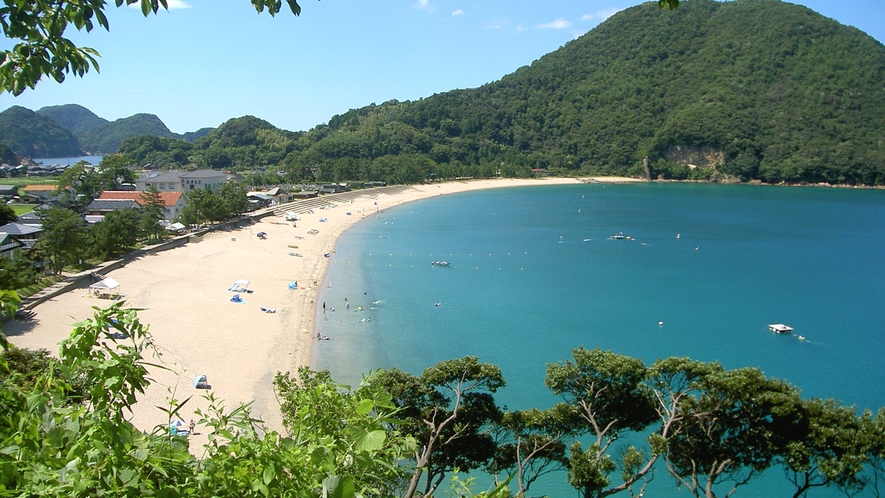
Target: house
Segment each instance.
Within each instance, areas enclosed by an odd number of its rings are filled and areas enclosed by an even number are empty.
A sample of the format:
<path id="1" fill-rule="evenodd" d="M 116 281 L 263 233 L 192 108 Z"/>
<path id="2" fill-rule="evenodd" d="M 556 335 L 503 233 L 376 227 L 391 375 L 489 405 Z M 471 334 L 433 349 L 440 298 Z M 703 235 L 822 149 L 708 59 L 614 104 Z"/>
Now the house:
<path id="1" fill-rule="evenodd" d="M 42 222 L 36 211 L 29 211 L 29 212 L 19 215 L 17 221 L 19 224 L 32 226 L 41 227 Z M 50 206 L 43 204 L 45 205 L 38 206 L 37 209 L 50 209 Z"/>
<path id="2" fill-rule="evenodd" d="M 271 197 L 262 192 L 248 192 L 246 195 L 249 202 L 252 210 L 262 208 L 271 205 L 272 199 Z"/>
<path id="3" fill-rule="evenodd" d="M 347 192 L 351 190 L 350 186 L 345 183 L 335 183 L 331 184 L 324 184 L 320 186 L 319 192 L 329 194 L 334 193 Z"/>
<path id="4" fill-rule="evenodd" d="M 190 172 L 150 173 L 136 180 L 135 183 L 136 191 L 147 191 L 153 188 L 161 192 L 185 192 L 189 190 L 208 188 L 212 189 L 227 182 L 229 178 L 228 174 L 212 170 L 199 170 Z"/>
<path id="5" fill-rule="evenodd" d="M 270 196 L 272 201 L 272 205 L 276 205 L 284 203 L 289 202 L 290 198 L 287 192 L 283 188 L 279 187 L 275 187 L 265 192 L 266 195 Z"/>
<path id="6" fill-rule="evenodd" d="M 26 250 L 32 248 L 36 243 L 43 228 L 28 225 L 24 225 L 17 223 L 10 223 L 0 227 L 0 256 L 13 259 L 15 254 L 20 250 Z"/>
<path id="7" fill-rule="evenodd" d="M 24 245 L 13 237 L 6 233 L 0 231 L 0 258 L 13 259 L 13 254 L 24 247 Z"/>
<path id="8" fill-rule="evenodd" d="M 7 201 L 18 195 L 18 187 L 15 185 L 0 185 L 0 199 Z"/>
<path id="9" fill-rule="evenodd" d="M 247 197 L 255 201 L 263 206 L 273 205 L 277 205 L 291 201 L 290 200 L 289 194 L 284 191 L 281 187 L 276 187 L 266 191 L 259 191 L 247 192 Z"/>
<path id="10" fill-rule="evenodd" d="M 60 196 L 55 193 L 57 186 L 53 184 L 36 184 L 23 187 L 20 195 L 36 202 L 43 203 L 57 202 L 59 200 Z"/>
<path id="11" fill-rule="evenodd" d="M 185 173 L 180 176 L 182 188 L 182 192 L 195 189 L 202 189 L 206 188 L 213 189 L 220 185 L 225 184 L 228 180 L 228 174 L 212 170 L 199 170 L 191 172 Z"/>
<path id="12" fill-rule="evenodd" d="M 301 191 L 296 193 L 290 194 L 291 200 L 300 200 L 314 198 L 318 197 L 318 191 Z"/>
<path id="13" fill-rule="evenodd" d="M 186 196 L 181 192 L 159 192 L 159 197 L 163 204 L 164 208 L 164 218 L 168 220 L 173 220 L 177 218 L 187 203 Z M 133 191 L 104 191 L 95 201 L 131 201 L 138 205 L 132 207 L 140 207 L 147 204 L 145 192 Z M 126 206 L 122 204 L 117 205 L 123 210 Z M 88 206 L 87 208 L 87 214 L 92 214 Z M 105 206 L 111 206 L 111 203 Z"/>
<path id="14" fill-rule="evenodd" d="M 103 221 L 105 215 L 114 211 L 120 211 L 126 209 L 135 209 L 140 206 L 134 199 L 94 199 L 85 209 L 85 218 L 88 224 L 94 224 Z"/>

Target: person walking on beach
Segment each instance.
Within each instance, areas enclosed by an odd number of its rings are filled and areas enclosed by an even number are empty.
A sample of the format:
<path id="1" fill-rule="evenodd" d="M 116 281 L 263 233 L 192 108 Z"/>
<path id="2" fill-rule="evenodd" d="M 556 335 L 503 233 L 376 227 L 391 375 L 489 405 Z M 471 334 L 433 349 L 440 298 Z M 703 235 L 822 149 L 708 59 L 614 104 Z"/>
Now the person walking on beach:
<path id="1" fill-rule="evenodd" d="M 194 435 L 195 425 L 195 421 L 192 419 L 190 419 L 189 424 L 189 433 L 190 435 Z"/>

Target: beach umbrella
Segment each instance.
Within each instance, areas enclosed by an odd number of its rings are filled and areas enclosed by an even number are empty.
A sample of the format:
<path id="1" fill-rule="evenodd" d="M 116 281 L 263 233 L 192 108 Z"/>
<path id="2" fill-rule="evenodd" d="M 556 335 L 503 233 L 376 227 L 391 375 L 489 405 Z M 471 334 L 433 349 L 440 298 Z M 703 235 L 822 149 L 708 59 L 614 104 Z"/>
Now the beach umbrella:
<path id="1" fill-rule="evenodd" d="M 194 378 L 193 384 L 195 388 L 201 383 L 206 383 L 207 381 L 207 377 L 205 374 L 201 374 Z"/>

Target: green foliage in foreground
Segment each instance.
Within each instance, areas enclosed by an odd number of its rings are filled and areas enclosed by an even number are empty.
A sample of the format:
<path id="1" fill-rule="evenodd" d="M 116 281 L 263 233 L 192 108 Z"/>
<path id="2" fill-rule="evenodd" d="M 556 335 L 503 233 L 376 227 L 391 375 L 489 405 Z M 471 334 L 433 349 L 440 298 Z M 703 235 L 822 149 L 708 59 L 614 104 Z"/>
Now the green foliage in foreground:
<path id="1" fill-rule="evenodd" d="M 199 426 L 207 428 L 208 442 L 191 457 L 188 438 L 170 434 L 167 423 L 145 433 L 128 422 L 128 412 L 150 383 L 147 373 L 157 349 L 136 311 L 119 304 L 95 311 L 92 318 L 76 324 L 55 360 L 44 352 L 6 351 L 0 358 L 0 496 L 91 496 L 382 497 L 439 495 L 438 470 L 457 472 L 458 461 L 496 473 L 497 487 L 474 496 L 469 480 L 451 479 L 450 496 L 523 497 L 545 461 L 567 470 L 569 482 L 585 497 L 602 497 L 624 492 L 634 496 L 643 494 L 657 462 L 692 496 L 730 496 L 763 470 L 781 466 L 799 498 L 817 487 L 831 486 L 853 495 L 866 489 L 879 496 L 878 483 L 885 475 L 885 412 L 858 414 L 832 400 L 801 400 L 795 387 L 750 368 L 726 370 L 719 365 L 680 358 L 664 358 L 651 365 L 610 351 L 574 349 L 572 359 L 548 365 L 546 385 L 564 401 L 549 409 L 508 412 L 497 407 L 493 394 L 505 384 L 498 368 L 471 357 L 441 362 L 415 377 L 395 370 L 369 376 L 354 390 L 334 383 L 328 373 L 300 369 L 297 375 L 277 374 L 273 383 L 281 405 L 285 435 L 268 429 L 251 416 L 248 404 L 228 409 L 210 393 L 206 397 L 210 408 L 200 414 Z M 173 400 L 162 410 L 171 422 L 188 400 Z M 16 294 L 0 291 L 0 303 L 8 314 L 15 310 Z M 430 481 L 428 494 L 415 493 L 420 479 Z M 634 447 L 613 444 L 629 434 Z M 493 445 L 490 452 L 475 451 L 477 442 Z"/>

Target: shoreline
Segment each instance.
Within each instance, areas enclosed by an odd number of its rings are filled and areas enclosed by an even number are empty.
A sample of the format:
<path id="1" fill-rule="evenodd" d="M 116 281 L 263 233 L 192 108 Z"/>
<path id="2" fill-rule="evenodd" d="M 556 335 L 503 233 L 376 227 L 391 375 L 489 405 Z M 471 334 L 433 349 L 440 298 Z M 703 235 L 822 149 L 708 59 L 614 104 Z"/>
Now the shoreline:
<path id="1" fill-rule="evenodd" d="M 548 178 L 527 180 L 513 179 L 477 180 L 408 186 L 392 192 L 343 202 L 334 207 L 300 215 L 295 223 L 270 215 L 252 225 L 229 231 L 212 232 L 200 241 L 136 259 L 107 274 L 117 280 L 126 306 L 141 309 L 139 319 L 148 326 L 161 357 L 153 361 L 169 369 L 150 368 L 152 383 L 133 408 L 131 420 L 137 427 L 148 431 L 167 422 L 165 414 L 155 407 L 169 407 L 168 399 L 189 400 L 177 418 L 196 421 L 195 408 L 205 412 L 209 404 L 192 385 L 195 376 L 205 374 L 216 398 L 223 401 L 227 412 L 242 403 L 252 402 L 252 416 L 263 420 L 268 430 L 283 431 L 282 422 L 272 384 L 276 372 L 295 372 L 299 366 L 309 366 L 317 313 L 318 287 L 326 276 L 329 260 L 324 254 L 333 252 L 339 235 L 355 224 L 380 210 L 435 196 L 506 187 L 582 184 L 581 178 Z M 34 316 L 26 321 L 11 320 L 3 327 L 11 343 L 20 348 L 46 349 L 57 356 L 59 342 L 68 336 L 74 323 L 92 317 L 94 307 L 105 308 L 114 302 L 90 297 L 85 286 L 53 298 L 33 308 Z M 249 279 L 251 293 L 239 293 L 245 303 L 231 303 L 231 286 L 236 279 Z M 198 455 L 207 440 L 199 425 L 192 439 L 192 452 Z M 615 177 L 595 177 L 595 182 L 622 183 L 636 179 Z M 258 239 L 257 232 L 266 232 L 266 239 Z M 262 312 L 261 307 L 274 309 L 273 313 Z"/>

